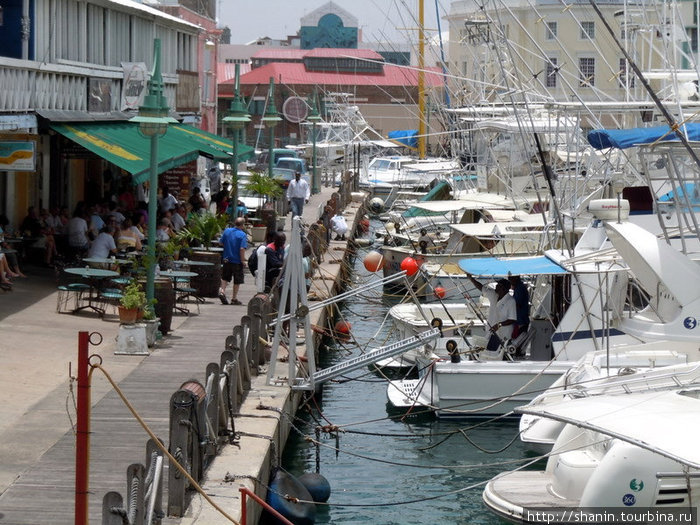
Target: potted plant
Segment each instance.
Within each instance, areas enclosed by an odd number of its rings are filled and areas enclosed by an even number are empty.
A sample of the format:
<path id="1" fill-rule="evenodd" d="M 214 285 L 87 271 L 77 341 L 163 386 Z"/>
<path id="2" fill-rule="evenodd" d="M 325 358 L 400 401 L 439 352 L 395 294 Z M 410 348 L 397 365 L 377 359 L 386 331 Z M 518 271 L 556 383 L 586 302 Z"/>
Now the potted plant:
<path id="1" fill-rule="evenodd" d="M 209 212 L 199 214 L 193 214 L 187 225 L 176 237 L 176 243 L 185 240 L 192 244 L 196 243 L 200 244 L 206 248 L 210 246 L 213 239 L 217 237 L 226 226 L 228 219 L 227 215 L 216 215 Z"/>
<path id="2" fill-rule="evenodd" d="M 283 195 L 283 191 L 278 181 L 266 174 L 255 172 L 251 172 L 250 180 L 246 186 L 247 190 L 259 196 L 263 201 L 263 206 L 256 211 L 256 215 L 263 221 L 260 225 L 253 226 L 251 232 L 253 242 L 264 242 L 267 232 L 268 226 L 265 215 L 266 214 L 262 212 L 269 200 L 273 200 Z M 275 230 L 277 227 L 276 218 L 272 217 L 271 225 Z M 275 213 L 272 208 L 270 212 Z"/>
<path id="3" fill-rule="evenodd" d="M 133 280 L 124 290 L 120 301 L 119 314 L 120 322 L 126 324 L 134 323 L 137 320 L 139 312 L 143 313 L 144 308 L 146 305 L 146 295 L 139 283 Z"/>
<path id="4" fill-rule="evenodd" d="M 228 219 L 226 215 L 219 216 L 206 212 L 202 214 L 195 214 L 188 223 L 187 227 L 178 234 L 177 238 L 189 242 L 191 246 L 203 246 L 202 251 L 194 251 L 188 256 L 192 260 L 210 262 L 210 266 L 198 267 L 196 272 L 198 275 L 190 280 L 191 286 L 195 288 L 201 297 L 217 297 L 221 282 L 221 254 L 213 250 L 206 250 L 226 226 Z"/>
<path id="5" fill-rule="evenodd" d="M 279 183 L 268 175 L 260 172 L 251 172 L 250 178 L 248 183 L 246 186 L 246 190 L 259 196 L 265 204 L 269 200 L 273 200 L 283 195 L 283 190 Z"/>
<path id="6" fill-rule="evenodd" d="M 150 347 L 154 346 L 157 338 L 157 330 L 159 326 L 160 319 L 156 317 L 155 311 L 154 306 L 155 308 L 156 299 L 152 299 L 152 304 L 144 309 L 143 321 L 146 326 L 146 335 L 147 345 Z"/>

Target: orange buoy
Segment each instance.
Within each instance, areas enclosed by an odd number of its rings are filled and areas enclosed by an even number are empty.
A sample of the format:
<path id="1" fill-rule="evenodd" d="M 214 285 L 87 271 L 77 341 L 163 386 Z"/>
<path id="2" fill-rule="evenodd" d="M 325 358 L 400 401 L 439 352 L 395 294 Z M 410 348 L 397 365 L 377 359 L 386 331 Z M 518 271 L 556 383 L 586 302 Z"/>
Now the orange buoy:
<path id="1" fill-rule="evenodd" d="M 363 261 L 364 267 L 370 272 L 376 272 L 382 269 L 385 265 L 386 261 L 384 257 L 380 252 L 374 251 L 370 251 L 365 257 Z"/>
<path id="2" fill-rule="evenodd" d="M 439 286 L 434 288 L 434 292 L 435 297 L 442 299 L 446 296 L 446 291 L 444 287 Z"/>
<path id="3" fill-rule="evenodd" d="M 343 335 L 349 335 L 351 330 L 351 324 L 345 321 L 339 321 L 335 323 L 334 329 L 336 333 Z"/>
<path id="4" fill-rule="evenodd" d="M 418 263 L 413 257 L 407 257 L 402 261 L 400 266 L 401 270 L 405 271 L 407 276 L 411 276 L 415 275 L 418 271 L 419 267 Z"/>

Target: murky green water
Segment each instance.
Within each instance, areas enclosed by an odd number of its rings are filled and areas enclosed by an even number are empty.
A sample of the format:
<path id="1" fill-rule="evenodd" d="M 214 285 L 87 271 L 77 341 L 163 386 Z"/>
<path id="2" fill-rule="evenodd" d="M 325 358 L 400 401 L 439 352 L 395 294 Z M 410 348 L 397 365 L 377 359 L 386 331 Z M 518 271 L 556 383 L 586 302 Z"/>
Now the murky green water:
<path id="1" fill-rule="evenodd" d="M 517 436 L 516 420 L 485 423 L 479 420 L 444 421 L 425 416 L 402 419 L 388 410 L 386 398 L 386 381 L 379 375 L 366 368 L 348 374 L 348 379 L 325 384 L 322 401 L 308 404 L 310 410 L 299 414 L 298 426 L 304 434 L 314 436 L 317 426 L 332 424 L 341 427 L 338 440 L 328 434 L 321 433 L 320 472 L 330 481 L 332 492 L 328 507 L 318 506 L 317 523 L 350 524 L 493 524 L 502 523 L 481 501 L 483 483 L 504 470 L 514 468 L 520 464 L 497 464 L 529 457 L 517 438 L 504 452 L 496 454 L 485 453 L 469 443 L 459 430 L 481 423 L 480 427 L 466 431 L 469 439 L 484 449 L 499 450 Z M 343 316 L 352 324 L 354 337 L 364 345 L 377 334 L 368 348 L 379 346 L 389 337 L 388 342 L 394 342 L 390 321 L 381 326 L 391 301 L 380 300 L 378 292 L 368 292 L 364 297 L 352 299 L 343 308 Z M 295 475 L 315 470 L 317 449 L 294 432 L 283 456 L 283 466 Z M 321 366 L 328 366 L 358 353 L 357 349 L 350 351 L 350 346 L 328 348 L 323 356 Z M 364 250 L 357 254 L 354 281 L 364 283 L 374 278 L 362 266 Z"/>

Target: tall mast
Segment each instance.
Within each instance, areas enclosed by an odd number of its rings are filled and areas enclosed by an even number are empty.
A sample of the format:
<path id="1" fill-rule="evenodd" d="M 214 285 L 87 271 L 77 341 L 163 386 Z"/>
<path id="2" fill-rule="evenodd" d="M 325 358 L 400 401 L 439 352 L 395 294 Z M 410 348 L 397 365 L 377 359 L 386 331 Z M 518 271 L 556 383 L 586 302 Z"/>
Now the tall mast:
<path id="1" fill-rule="evenodd" d="M 419 22 L 418 61 L 418 100 L 419 118 L 418 141 L 418 153 L 420 159 L 424 159 L 426 155 L 426 131 L 425 108 L 425 87 L 424 56 L 425 48 L 424 17 L 424 0 L 419 0 L 419 17 L 418 22 Z"/>

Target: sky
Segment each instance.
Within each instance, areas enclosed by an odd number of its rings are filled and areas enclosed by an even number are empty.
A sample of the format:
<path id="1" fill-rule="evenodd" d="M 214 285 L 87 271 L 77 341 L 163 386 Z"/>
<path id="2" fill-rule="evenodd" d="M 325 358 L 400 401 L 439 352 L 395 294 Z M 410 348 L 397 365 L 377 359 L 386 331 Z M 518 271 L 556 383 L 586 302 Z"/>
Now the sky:
<path id="1" fill-rule="evenodd" d="M 219 0 L 219 26 L 229 26 L 232 32 L 231 44 L 242 44 L 263 36 L 274 38 L 284 38 L 288 35 L 296 34 L 300 26 L 300 18 L 321 6 L 326 4 L 328 0 Z M 335 3 L 353 15 L 358 19 L 363 41 L 372 42 L 386 41 L 405 42 L 411 40 L 404 29 L 418 26 L 413 17 L 417 11 L 417 0 L 335 0 Z M 435 27 L 435 2 L 425 1 L 425 27 Z M 442 0 L 440 5 L 450 4 Z"/>

